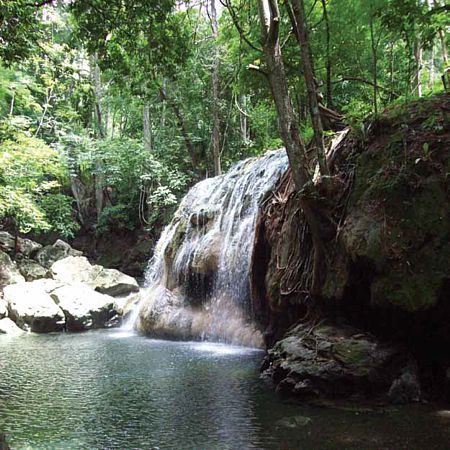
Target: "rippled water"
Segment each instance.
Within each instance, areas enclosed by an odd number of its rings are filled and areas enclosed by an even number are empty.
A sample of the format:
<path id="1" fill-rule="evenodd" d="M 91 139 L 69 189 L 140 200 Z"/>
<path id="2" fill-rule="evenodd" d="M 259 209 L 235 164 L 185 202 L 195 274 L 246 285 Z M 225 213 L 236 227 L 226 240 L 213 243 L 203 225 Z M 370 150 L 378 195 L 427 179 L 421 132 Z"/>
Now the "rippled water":
<path id="1" fill-rule="evenodd" d="M 116 330 L 73 334 L 31 335 L 15 338 L 0 336 L 0 431 L 5 432 L 12 449 L 246 449 L 444 449 L 450 447 L 450 422 L 445 412 L 437 416 L 435 408 L 420 406 L 380 413 L 306 407 L 281 401 L 257 376 L 262 353 L 250 349 L 207 343 L 184 343 L 152 340 Z"/>

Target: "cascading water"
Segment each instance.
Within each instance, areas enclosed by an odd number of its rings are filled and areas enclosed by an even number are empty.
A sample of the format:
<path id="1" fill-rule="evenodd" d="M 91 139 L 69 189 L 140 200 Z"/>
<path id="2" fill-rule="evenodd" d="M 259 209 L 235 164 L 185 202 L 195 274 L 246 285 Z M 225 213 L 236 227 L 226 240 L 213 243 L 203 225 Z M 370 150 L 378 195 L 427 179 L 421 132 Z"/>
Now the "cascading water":
<path id="1" fill-rule="evenodd" d="M 171 223 L 166 227 L 157 244 L 154 255 L 149 264 L 146 274 L 146 285 L 139 303 L 132 312 L 126 326 L 160 337 L 173 337 L 187 339 L 206 339 L 258 346 L 262 346 L 262 335 L 252 323 L 253 314 L 250 293 L 249 273 L 258 209 L 266 194 L 272 190 L 288 166 L 285 150 L 277 150 L 258 158 L 252 158 L 238 163 L 227 174 L 199 182 L 190 190 L 181 203 Z"/>

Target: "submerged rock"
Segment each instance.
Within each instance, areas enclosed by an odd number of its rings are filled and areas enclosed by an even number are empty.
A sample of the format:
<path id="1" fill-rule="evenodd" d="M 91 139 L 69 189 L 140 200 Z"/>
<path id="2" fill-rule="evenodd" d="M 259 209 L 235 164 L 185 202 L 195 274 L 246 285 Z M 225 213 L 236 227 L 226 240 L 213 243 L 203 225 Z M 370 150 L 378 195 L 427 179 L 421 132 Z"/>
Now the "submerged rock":
<path id="1" fill-rule="evenodd" d="M 96 290 L 102 293 L 114 296 L 126 295 L 132 292 L 136 292 L 140 289 L 135 279 L 115 269 L 106 269 L 101 266 L 97 265 L 92 266 L 86 257 L 78 256 L 69 256 L 54 263 L 51 268 L 52 273 L 54 278 L 62 282 L 69 283 L 79 282 L 87 284 Z"/>
<path id="2" fill-rule="evenodd" d="M 276 423 L 277 427 L 290 428 L 294 428 L 303 427 L 311 423 L 312 419 L 308 417 L 304 416 L 293 416 L 289 417 L 286 417 L 277 421 Z"/>
<path id="3" fill-rule="evenodd" d="M 273 381 L 280 393 L 291 394 L 303 399 L 312 399 L 320 397 L 335 397 L 387 395 L 390 386 L 408 362 L 407 356 L 402 348 L 378 342 L 373 336 L 351 327 L 325 324 L 315 326 L 299 325 L 292 330 L 269 351 L 262 368 L 263 376 Z"/>
<path id="4" fill-rule="evenodd" d="M 16 336 L 24 333 L 24 331 L 17 326 L 10 318 L 6 317 L 1 319 L 0 320 L 0 334 L 4 334 Z"/>
<path id="5" fill-rule="evenodd" d="M 24 277 L 20 273 L 15 263 L 13 262 L 8 254 L 0 250 L 0 285 L 6 285 L 23 282 L 25 281 Z"/>
<path id="6" fill-rule="evenodd" d="M 28 329 L 34 332 L 43 332 L 60 331 L 64 328 L 65 322 L 65 317 L 63 311 L 58 307 L 50 296 L 37 281 L 33 282 L 24 282 L 7 286 L 4 290 L 4 298 L 8 305 L 9 316 L 21 329 Z"/>
<path id="7" fill-rule="evenodd" d="M 66 318 L 66 329 L 69 331 L 78 331 L 96 328 L 102 328 L 117 313 L 114 309 L 114 299 L 108 295 L 100 294 L 88 286 L 82 283 L 73 283 L 58 287 L 51 291 L 50 295 L 64 313 Z"/>

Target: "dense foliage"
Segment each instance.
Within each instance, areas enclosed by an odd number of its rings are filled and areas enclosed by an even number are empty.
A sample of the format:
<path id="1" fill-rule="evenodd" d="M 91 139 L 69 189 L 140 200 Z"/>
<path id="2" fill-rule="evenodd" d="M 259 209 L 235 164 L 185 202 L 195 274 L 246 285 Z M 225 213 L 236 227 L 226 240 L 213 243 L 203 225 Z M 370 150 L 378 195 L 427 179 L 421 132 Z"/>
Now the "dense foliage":
<path id="1" fill-rule="evenodd" d="M 171 1 L 72 0 L 67 2 L 18 0 L 0 0 L 0 221 L 20 231 L 53 231 L 71 238 L 80 229 L 103 233 L 109 230 L 155 227 L 165 222 L 182 195 L 193 182 L 213 174 L 218 155 L 213 152 L 213 117 L 219 116 L 220 161 L 225 168 L 237 160 L 283 145 L 278 131 L 277 114 L 269 95 L 261 47 L 257 3 L 246 0 L 226 0 L 221 7 L 213 0 L 182 4 Z M 389 103 L 406 101 L 444 89 L 441 77 L 448 65 L 448 9 L 442 1 L 404 0 L 307 0 L 305 5 L 316 78 L 324 105 L 345 115 L 347 122 L 354 123 L 369 114 L 376 114 Z M 300 128 L 306 140 L 312 136 L 311 120 L 307 113 L 307 95 L 298 43 L 293 32 L 286 4 L 281 5 L 280 33 L 289 90 L 300 121 Z M 215 36 L 211 10 L 214 3 L 220 14 L 218 32 Z M 213 92 L 213 73 L 219 73 L 219 92 Z"/>

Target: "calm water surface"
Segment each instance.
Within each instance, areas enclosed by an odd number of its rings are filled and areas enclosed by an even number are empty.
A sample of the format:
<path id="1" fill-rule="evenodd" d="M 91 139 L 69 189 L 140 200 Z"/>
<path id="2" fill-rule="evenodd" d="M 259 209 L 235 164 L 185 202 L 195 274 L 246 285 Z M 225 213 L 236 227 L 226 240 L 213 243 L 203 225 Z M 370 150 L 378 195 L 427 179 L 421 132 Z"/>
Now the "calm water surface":
<path id="1" fill-rule="evenodd" d="M 0 336 L 0 431 L 6 432 L 11 449 L 56 449 L 72 450 L 84 449 L 375 449 L 450 449 L 450 420 L 445 412 L 437 415 L 438 408 L 430 406 L 418 406 L 394 410 L 362 413 L 353 411 L 301 406 L 283 401 L 258 378 L 258 369 L 262 356 L 260 351 L 216 344 L 157 341 L 116 330 L 73 334 L 29 335 L 17 338 Z"/>

